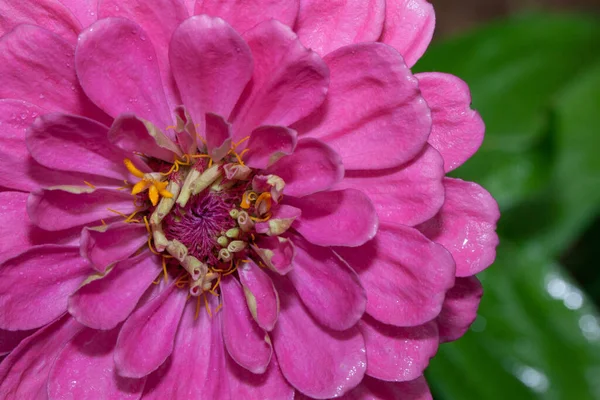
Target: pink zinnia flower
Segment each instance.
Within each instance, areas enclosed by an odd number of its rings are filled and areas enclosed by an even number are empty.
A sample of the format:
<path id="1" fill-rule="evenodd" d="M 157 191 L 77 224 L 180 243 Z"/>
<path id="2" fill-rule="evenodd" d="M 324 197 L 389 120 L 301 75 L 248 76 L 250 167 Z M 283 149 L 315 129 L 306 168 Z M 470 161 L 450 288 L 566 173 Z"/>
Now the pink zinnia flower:
<path id="1" fill-rule="evenodd" d="M 8 354 L 0 366 L 0 398 L 151 399 L 289 399 L 293 398 L 404 399 L 431 398 L 422 373 L 441 342 L 459 338 L 474 319 L 482 287 L 473 275 L 490 265 L 495 257 L 497 205 L 479 185 L 443 176 L 467 160 L 481 144 L 484 128 L 478 114 L 470 109 L 469 89 L 456 77 L 438 73 L 412 75 L 410 69 L 430 42 L 434 24 L 433 8 L 423 0 L 322 1 L 300 0 L 149 0 L 60 0 L 0 0 L 0 82 L 0 216 L 0 354 Z"/>

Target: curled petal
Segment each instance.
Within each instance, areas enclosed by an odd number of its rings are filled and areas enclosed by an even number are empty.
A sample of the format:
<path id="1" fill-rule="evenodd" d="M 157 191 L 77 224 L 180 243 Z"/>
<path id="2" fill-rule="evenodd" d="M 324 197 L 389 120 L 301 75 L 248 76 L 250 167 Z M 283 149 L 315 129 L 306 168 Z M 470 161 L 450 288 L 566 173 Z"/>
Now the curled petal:
<path id="1" fill-rule="evenodd" d="M 423 54 L 427 48 L 433 35 L 435 24 L 435 15 L 433 7 L 430 3 L 425 0 L 396 0 L 392 1 L 388 0 L 386 3 L 386 17 L 384 27 L 380 41 L 394 47 L 401 53 L 409 67 L 412 67 Z"/>
<path id="2" fill-rule="evenodd" d="M 292 226 L 310 242 L 320 246 L 359 246 L 372 239 L 376 235 L 379 223 L 376 211 L 371 201 L 363 192 L 353 189 L 316 193 L 299 199 L 286 199 L 287 203 L 300 209 L 302 213 Z"/>
<path id="3" fill-rule="evenodd" d="M 354 43 L 375 41 L 380 37 L 383 27 L 385 16 L 386 0 L 371 0 L 367 1 L 361 0 L 331 0 L 327 1 L 313 0 L 301 0 L 299 13 L 295 29 L 300 39 L 305 46 L 312 49 L 323 56 L 341 47 Z"/>
<path id="4" fill-rule="evenodd" d="M 146 378 L 138 379 L 130 379 L 119 376 L 116 372 L 113 354 L 119 331 L 119 327 L 108 331 L 97 330 L 86 328 L 73 337 L 56 357 L 48 378 L 48 398 L 53 399 L 59 399 L 69 397 L 79 399 L 92 399 L 97 398 L 133 400 L 139 399 L 144 387 Z M 85 369 L 85 373 L 80 373 L 81 369 Z"/>
<path id="5" fill-rule="evenodd" d="M 252 168 L 261 169 L 265 169 L 278 161 L 281 157 L 292 154 L 297 144 L 296 132 L 288 128 L 279 126 L 263 126 L 254 130 L 250 136 L 247 147 L 249 149 L 245 156 L 245 163 Z"/>
<path id="6" fill-rule="evenodd" d="M 370 377 L 366 377 L 357 388 L 350 392 L 345 396 L 341 397 L 342 400 L 433 400 L 432 396 L 430 392 L 425 378 L 422 376 L 412 381 L 396 383 L 381 381 Z"/>
<path id="7" fill-rule="evenodd" d="M 220 116 L 212 113 L 206 113 L 206 129 L 205 134 L 207 151 L 213 161 L 218 162 L 226 156 L 230 149 L 232 141 L 231 138 L 231 125 Z"/>
<path id="8" fill-rule="evenodd" d="M 262 237 L 257 240 L 256 245 L 252 245 L 253 248 L 265 264 L 269 268 L 278 273 L 283 275 L 288 273 L 293 267 L 292 263 L 295 255 L 295 248 L 292 242 L 288 239 L 281 237 Z"/>
<path id="9" fill-rule="evenodd" d="M 3 222 L 0 225 L 0 237 L 3 239 L 0 242 L 0 264 L 9 259 L 23 252 L 36 245 L 47 244 L 54 244 L 77 245 L 79 242 L 79 235 L 80 229 L 76 228 L 57 232 L 50 232 L 41 229 L 32 224 L 27 214 L 26 208 L 28 193 L 5 191 L 7 192 L 0 192 L 0 220 Z"/>
<path id="10" fill-rule="evenodd" d="M 181 149 L 168 137 L 163 132 L 150 122 L 139 118 L 132 114 L 122 114 L 117 117 L 112 125 L 108 134 L 109 140 L 116 146 L 129 153 L 138 152 L 169 162 L 173 162 L 175 155 L 182 156 Z"/>
<path id="11" fill-rule="evenodd" d="M 82 90 L 76 73 L 74 60 L 75 50 L 74 44 L 65 41 L 60 37 L 40 27 L 31 25 L 20 25 L 0 39 L 0 74 L 2 81 L 0 88 L 0 98 L 10 98 L 23 100 L 36 105 L 49 111 L 58 111 L 70 114 L 86 116 L 103 122 L 107 122 L 107 116 L 91 103 Z"/>
<path id="12" fill-rule="evenodd" d="M 47 389 L 48 375 L 53 364 L 50 360 L 54 360 L 66 343 L 84 327 L 69 316 L 64 316 L 41 329 L 21 342 L 0 364 L 0 398 L 7 399 L 11 398 L 18 399 L 42 399 L 47 398 Z"/>
<path id="13" fill-rule="evenodd" d="M 23 253 L 3 263 L 0 272 L 0 322 L 0 328 L 12 330 L 24 330 L 36 328 L 49 323 L 63 314 L 67 309 L 68 298 L 92 271 L 87 261 L 81 258 L 77 246 L 42 245 L 34 247 Z"/>
<path id="14" fill-rule="evenodd" d="M 238 270 L 240 281 L 243 287 L 248 308 L 257 324 L 266 331 L 271 331 L 275 325 L 280 310 L 279 299 L 277 292 L 269 275 L 254 263 L 250 261 L 242 265 Z"/>
<path id="15" fill-rule="evenodd" d="M 68 309 L 71 315 L 81 323 L 91 328 L 107 330 L 115 327 L 126 319 L 133 311 L 141 298 L 157 275 L 161 272 L 159 262 L 149 250 L 137 256 L 117 263 L 106 275 L 98 279 L 94 279 L 82 286 L 69 298 Z"/>
<path id="16" fill-rule="evenodd" d="M 131 255 L 146 243 L 148 234 L 144 225 L 136 223 L 117 222 L 112 224 L 89 228 L 88 226 L 84 228 L 81 235 L 81 255 L 90 261 L 94 268 L 103 273 L 112 263 L 123 260 Z"/>
<path id="17" fill-rule="evenodd" d="M 272 358 L 266 371 L 262 374 L 254 374 L 236 364 L 232 359 L 228 357 L 227 364 L 230 392 L 233 393 L 241 399 L 261 399 L 293 400 L 295 391 L 291 385 L 285 380 L 275 357 Z"/>
<path id="18" fill-rule="evenodd" d="M 363 43 L 343 47 L 327 55 L 324 59 L 330 71 L 330 83 L 327 99 L 319 109 L 303 120 L 292 126 L 301 135 L 305 134 L 320 139 L 333 148 L 342 158 L 346 170 L 359 169 L 379 169 L 396 167 L 413 159 L 422 149 L 425 144 L 431 128 L 431 118 L 429 108 L 420 93 L 417 81 L 396 50 L 381 43 Z"/>
<path id="19" fill-rule="evenodd" d="M 39 163 L 53 170 L 72 171 L 83 173 L 92 173 L 121 181 L 127 178 L 127 171 L 123 164 L 123 159 L 127 157 L 128 153 L 124 152 L 108 141 L 108 127 L 92 120 L 72 115 L 54 113 L 40 116 L 29 129 L 26 139 L 28 149 L 32 157 Z"/>
<path id="20" fill-rule="evenodd" d="M 477 151 L 483 141 L 485 126 L 482 119 L 478 113 L 470 108 L 471 102 L 471 97 L 469 89 L 466 83 L 453 75 L 440 73 L 424 73 L 416 75 L 423 96 L 431 109 L 433 122 L 431 134 L 428 140 L 433 147 L 440 152 L 444 159 L 445 172 L 449 172 L 461 165 Z"/>
<path id="21" fill-rule="evenodd" d="M 196 2 L 195 10 L 195 14 L 206 14 L 222 18 L 234 27 L 237 32 L 242 33 L 262 22 L 276 19 L 289 26 L 293 26 L 295 20 L 298 12 L 299 0 L 247 0 L 243 1 L 237 0 L 200 0 Z"/>
<path id="22" fill-rule="evenodd" d="M 42 190 L 30 194 L 27 205 L 28 214 L 32 222 L 40 228 L 54 231 L 83 225 L 106 218 L 113 218 L 118 215 L 109 210 L 115 210 L 124 214 L 129 214 L 136 210 L 130 194 L 122 191 L 103 189 L 93 189 L 89 187 L 64 187 Z"/>
<path id="23" fill-rule="evenodd" d="M 362 316 L 366 308 L 367 296 L 356 273 L 330 249 L 310 244 L 300 238 L 295 238 L 297 252 L 294 261 L 294 268 L 288 276 L 306 307 L 312 314 L 313 318 L 328 328 L 340 331 L 348 329 L 356 324 Z"/>
<path id="24" fill-rule="evenodd" d="M 220 283 L 223 308 L 221 318 L 224 342 L 230 356 L 241 366 L 253 373 L 260 374 L 265 372 L 271 359 L 272 350 L 269 337 L 254 321 L 247 305 L 242 287 L 236 279 L 225 279 Z"/>
<path id="25" fill-rule="evenodd" d="M 315 322 L 303 305 L 295 291 L 282 277 L 276 280 L 276 286 L 281 297 L 281 313 L 277 324 L 273 332 L 273 339 L 274 347 L 281 370 L 287 381 L 304 394 L 313 398 L 326 399 L 340 396 L 359 384 L 363 378 L 366 368 L 366 354 L 364 341 L 362 335 L 356 326 L 342 332 L 332 331 Z M 302 357 L 297 356 L 302 353 Z"/>
<path id="26" fill-rule="evenodd" d="M 106 18 L 98 21 L 80 34 L 75 55 L 75 63 L 79 80 L 85 92 L 94 103 L 112 117 L 116 117 L 120 114 L 130 112 L 163 128 L 172 124 L 171 109 L 167 101 L 163 88 L 155 51 L 151 42 L 145 39 L 147 35 L 140 26 L 133 22 L 122 18 Z"/>
<path id="27" fill-rule="evenodd" d="M 415 326 L 423 324 L 435 318 L 440 312 L 446 291 L 453 285 L 455 268 L 454 261 L 448 251 L 441 246 L 429 240 L 415 229 L 399 225 L 385 225 L 381 226 L 375 239 L 360 247 L 354 248 L 337 248 L 336 250 L 359 275 L 367 294 L 367 313 L 383 323 L 399 326 Z"/>
<path id="28" fill-rule="evenodd" d="M 228 119 L 245 86 L 252 77 L 253 67 L 253 59 L 249 47 L 240 36 L 229 24 L 220 18 L 214 18 L 207 15 L 197 15 L 184 21 L 175 31 L 171 40 L 169 57 L 173 72 L 176 81 L 184 103 L 195 121 L 201 123 L 205 113 L 212 113 L 220 115 Z"/>
<path id="29" fill-rule="evenodd" d="M 437 352 L 439 342 L 438 331 L 436 323 L 431 321 L 423 325 L 415 327 L 402 328 L 383 324 L 368 316 L 361 320 L 359 327 L 364 336 L 367 350 L 367 375 L 386 381 L 394 381 L 401 382 L 413 380 L 422 375 L 430 360 Z"/>
<path id="30" fill-rule="evenodd" d="M 323 60 L 314 52 L 307 49 L 301 44 L 296 35 L 289 27 L 276 20 L 271 20 L 262 23 L 245 33 L 244 37 L 252 52 L 256 67 L 250 85 L 243 95 L 232 117 L 234 124 L 234 140 L 239 140 L 249 134 L 256 128 L 262 125 L 271 125 L 288 126 L 306 116 L 322 104 L 327 92 L 329 72 Z"/>
<path id="31" fill-rule="evenodd" d="M 493 263 L 496 253 L 496 247 L 499 241 L 496 231 L 496 223 L 500 215 L 497 203 L 487 191 L 475 183 L 463 181 L 459 179 L 445 178 L 446 199 L 439 213 L 433 218 L 417 227 L 429 238 L 442 245 L 450 251 L 456 263 L 456 275 L 462 277 L 473 275 L 483 270 Z"/>
<path id="32" fill-rule="evenodd" d="M 173 350 L 176 332 L 186 303 L 187 292 L 178 289 L 173 281 L 170 285 L 131 315 L 124 324 L 120 332 L 114 355 L 114 359 L 119 375 L 132 378 L 140 378 L 154 371 L 161 366 Z"/>
<path id="33" fill-rule="evenodd" d="M 0 18 L 0 36 L 5 35 L 18 25 L 25 24 L 35 25 L 48 30 L 60 36 L 64 39 L 72 43 L 76 42 L 81 26 L 79 22 L 59 0 L 25 0 L 16 2 L 9 0 L 0 0 L 0 7 L 2 18 Z"/>
<path id="34" fill-rule="evenodd" d="M 344 179 L 335 186 L 336 189 L 352 188 L 362 190 L 372 201 L 377 211 L 380 221 L 411 226 L 419 224 L 433 217 L 440 209 L 444 201 L 444 188 L 443 184 L 444 170 L 443 160 L 439 153 L 429 145 L 425 145 L 423 152 L 410 162 L 399 167 L 381 170 L 355 170 L 347 171 Z"/>
<path id="35" fill-rule="evenodd" d="M 306 138 L 300 140 L 293 154 L 283 157 L 268 169 L 269 173 L 276 175 L 282 178 L 286 185 L 284 193 L 287 195 L 299 197 L 308 195 L 329 189 L 343 179 L 344 173 L 344 168 L 341 157 L 332 149 L 321 141 L 310 138 Z"/>
<path id="36" fill-rule="evenodd" d="M 483 293 L 483 289 L 481 284 L 475 276 L 463 278 L 457 278 L 454 286 L 447 292 L 443 307 L 437 319 L 440 333 L 440 340 L 444 342 L 453 341 L 458 339 L 463 336 L 477 317 L 477 310 Z"/>
<path id="37" fill-rule="evenodd" d="M 274 210 L 270 219 L 265 222 L 260 222 L 255 225 L 255 228 L 258 233 L 265 234 L 269 236 L 278 236 L 286 232 L 297 218 L 301 215 L 301 210 L 297 208 L 283 204 L 277 206 Z"/>

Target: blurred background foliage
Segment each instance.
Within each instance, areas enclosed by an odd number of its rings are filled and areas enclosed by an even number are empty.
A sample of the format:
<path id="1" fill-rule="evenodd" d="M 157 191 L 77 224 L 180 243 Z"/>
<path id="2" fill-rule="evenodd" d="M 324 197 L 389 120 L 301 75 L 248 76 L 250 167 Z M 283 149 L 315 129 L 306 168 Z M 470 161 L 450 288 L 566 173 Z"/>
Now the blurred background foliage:
<path id="1" fill-rule="evenodd" d="M 506 399 L 554 399 L 577 400 L 600 399 L 600 195 L 600 14 L 592 12 L 574 14 L 538 12 L 517 13 L 464 30 L 482 15 L 484 19 L 502 14 L 510 14 L 530 1 L 445 1 L 433 1 L 438 15 L 438 36 L 426 55 L 416 66 L 416 71 L 437 71 L 453 73 L 466 81 L 471 87 L 474 108 L 482 114 L 487 126 L 486 140 L 478 154 L 451 175 L 480 183 L 496 197 L 503 212 L 499 225 L 501 243 L 495 264 L 480 276 L 485 292 L 477 319 L 469 332 L 458 342 L 443 345 L 427 372 L 435 400 Z M 589 1 L 571 1 L 568 6 L 591 10 L 600 6 Z M 546 0 L 548 7 L 560 7 L 561 1 Z M 455 21 L 453 15 L 463 15 Z"/>

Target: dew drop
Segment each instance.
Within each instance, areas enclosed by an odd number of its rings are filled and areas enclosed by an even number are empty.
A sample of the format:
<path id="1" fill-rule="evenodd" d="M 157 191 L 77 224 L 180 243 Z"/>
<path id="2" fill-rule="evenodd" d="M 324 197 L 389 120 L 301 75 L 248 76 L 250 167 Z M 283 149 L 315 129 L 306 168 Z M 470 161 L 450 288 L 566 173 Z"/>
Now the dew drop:
<path id="1" fill-rule="evenodd" d="M 44 99 L 46 97 L 42 94 L 40 94 L 39 97 L 40 99 Z"/>
<path id="2" fill-rule="evenodd" d="M 146 39 L 145 35 L 141 34 L 143 35 L 140 35 L 140 40 L 145 41 Z"/>
<path id="3" fill-rule="evenodd" d="M 153 59 L 153 57 L 152 56 L 148 56 L 147 59 L 148 61 L 152 61 Z"/>
<path id="4" fill-rule="evenodd" d="M 21 116 L 20 114 L 22 120 L 25 120 L 27 116 L 27 115 L 24 111 L 22 114 L 21 112 Z"/>

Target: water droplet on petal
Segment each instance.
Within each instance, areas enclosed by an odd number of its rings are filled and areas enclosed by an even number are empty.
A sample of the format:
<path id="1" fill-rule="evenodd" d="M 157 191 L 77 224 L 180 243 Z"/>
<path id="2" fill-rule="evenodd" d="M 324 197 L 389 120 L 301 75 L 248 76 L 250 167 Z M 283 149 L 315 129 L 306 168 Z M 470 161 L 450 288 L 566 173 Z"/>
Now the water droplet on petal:
<path id="1" fill-rule="evenodd" d="M 42 94 L 40 94 L 39 97 L 40 99 L 44 99 L 46 97 Z"/>

